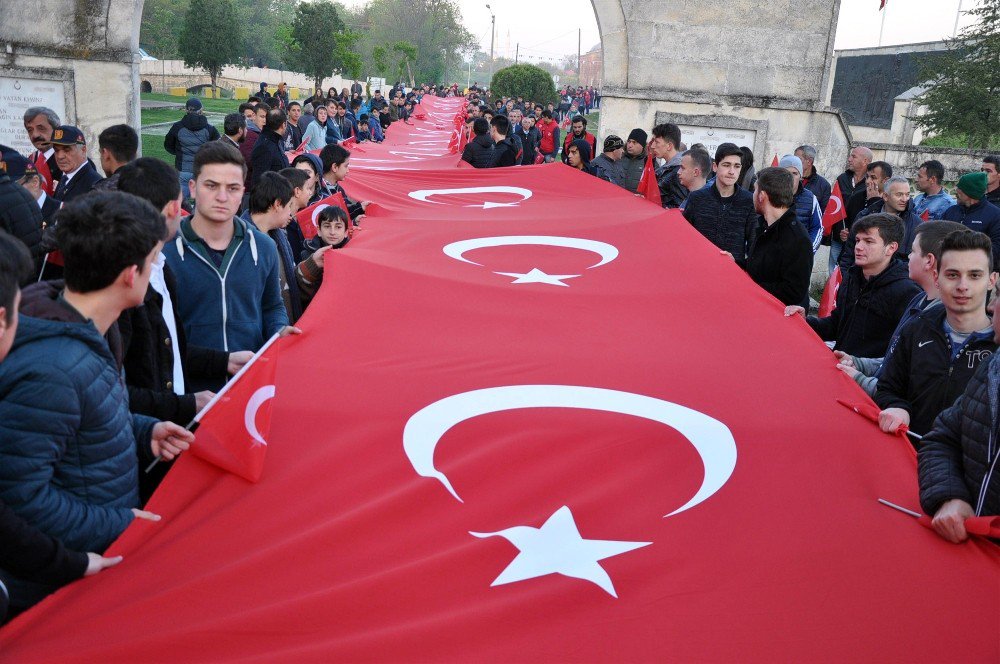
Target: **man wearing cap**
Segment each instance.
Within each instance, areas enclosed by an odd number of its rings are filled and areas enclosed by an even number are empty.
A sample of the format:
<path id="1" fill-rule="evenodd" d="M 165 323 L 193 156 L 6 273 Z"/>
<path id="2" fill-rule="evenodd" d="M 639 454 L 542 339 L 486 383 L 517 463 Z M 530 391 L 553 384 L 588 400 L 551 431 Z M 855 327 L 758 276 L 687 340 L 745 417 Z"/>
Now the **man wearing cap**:
<path id="1" fill-rule="evenodd" d="M 32 195 L 16 182 L 23 177 L 29 163 L 25 158 L 10 147 L 0 145 L 0 228 L 21 240 L 28 246 L 37 269 L 42 255 L 41 242 L 41 231 L 42 221 L 41 212 Z"/>
<path id="2" fill-rule="evenodd" d="M 23 124 L 30 140 L 37 150 L 29 156 L 29 160 L 35 165 L 44 189 L 49 195 L 53 194 L 57 183 L 62 174 L 55 161 L 54 150 L 48 143 L 56 127 L 62 124 L 60 118 L 53 110 L 46 107 L 31 107 L 26 110 L 23 116 Z"/>
<path id="3" fill-rule="evenodd" d="M 621 138 L 615 135 L 610 135 L 604 140 L 603 153 L 590 162 L 596 176 L 613 184 L 624 187 L 625 173 L 621 162 L 625 145 Z"/>
<path id="4" fill-rule="evenodd" d="M 822 212 L 817 198 L 810 189 L 805 188 L 802 176 L 804 166 L 802 160 L 797 155 L 784 155 L 779 162 L 779 167 L 785 169 L 793 175 L 793 193 L 794 201 L 792 207 L 796 219 L 806 231 L 811 243 L 813 252 L 817 252 L 822 236 Z"/>
<path id="5" fill-rule="evenodd" d="M 944 212 L 942 220 L 959 222 L 973 230 L 986 233 L 992 240 L 994 271 L 1000 266 L 1000 208 L 986 200 L 988 178 L 986 172 L 978 171 L 963 175 L 959 180 L 955 192 L 958 203 Z"/>
<path id="6" fill-rule="evenodd" d="M 81 130 L 71 125 L 63 125 L 55 129 L 48 144 L 54 147 L 55 152 L 54 156 L 58 167 L 62 174 L 55 189 L 54 197 L 64 203 L 90 192 L 102 178 L 88 158 L 85 138 Z"/>
<path id="7" fill-rule="evenodd" d="M 185 200 L 190 197 L 189 183 L 193 176 L 193 166 L 194 156 L 198 149 L 206 143 L 218 140 L 220 136 L 216 128 L 209 124 L 202 112 L 202 102 L 198 99 L 193 97 L 186 100 L 186 115 L 171 127 L 164 139 L 164 148 L 171 154 L 175 155 L 175 167 L 179 173 L 179 180 Z"/>
<path id="8" fill-rule="evenodd" d="M 42 180 L 34 164 L 29 161 L 21 178 L 18 182 L 24 188 L 32 195 L 41 211 L 43 225 L 51 223 L 56 212 L 61 208 L 62 202 L 49 195 L 42 186 Z"/>
<path id="9" fill-rule="evenodd" d="M 622 187 L 633 193 L 637 193 L 638 187 L 647 159 L 646 145 L 648 138 L 647 132 L 640 128 L 635 128 L 630 132 L 625 144 L 624 154 L 621 162 L 624 175 Z"/>

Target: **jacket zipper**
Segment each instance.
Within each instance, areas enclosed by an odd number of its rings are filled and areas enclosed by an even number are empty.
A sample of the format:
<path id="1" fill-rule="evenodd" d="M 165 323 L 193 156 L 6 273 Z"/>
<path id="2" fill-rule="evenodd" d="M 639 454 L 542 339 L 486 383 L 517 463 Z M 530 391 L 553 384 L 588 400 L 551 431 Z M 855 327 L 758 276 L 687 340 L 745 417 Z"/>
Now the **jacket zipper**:
<path id="1" fill-rule="evenodd" d="M 192 250 L 191 253 L 195 255 L 207 265 L 219 277 L 220 281 L 222 301 L 223 344 L 225 352 L 229 353 L 227 324 L 228 318 L 228 310 L 226 298 L 226 278 L 228 274 L 228 270 L 232 263 L 240 247 L 242 246 L 243 241 L 242 238 L 233 253 L 233 257 L 226 267 L 225 273 L 219 275 L 218 271 L 213 264 L 203 257 L 196 251 Z M 184 242 L 187 242 L 185 238 Z"/>

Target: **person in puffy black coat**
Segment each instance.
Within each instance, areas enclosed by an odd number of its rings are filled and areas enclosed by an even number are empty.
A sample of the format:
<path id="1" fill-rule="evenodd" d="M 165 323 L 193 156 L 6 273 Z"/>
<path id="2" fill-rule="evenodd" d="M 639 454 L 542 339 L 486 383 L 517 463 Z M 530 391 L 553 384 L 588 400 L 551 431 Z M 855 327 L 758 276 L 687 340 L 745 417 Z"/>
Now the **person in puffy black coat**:
<path id="1" fill-rule="evenodd" d="M 812 247 L 806 231 L 796 219 L 792 188 L 794 180 L 792 174 L 782 168 L 766 168 L 758 174 L 755 206 L 760 215 L 757 228 L 750 245 L 745 267 L 749 276 L 761 287 L 786 305 L 795 305 L 807 303 L 813 256 Z"/>
<path id="2" fill-rule="evenodd" d="M 496 115 L 491 122 L 491 137 L 494 142 L 490 164 L 490 168 L 517 166 L 517 148 L 510 134 L 510 123 L 507 117 L 502 115 Z"/>
<path id="3" fill-rule="evenodd" d="M 473 139 L 464 147 L 461 159 L 476 168 L 489 168 L 492 162 L 492 155 L 494 142 L 490 135 L 490 124 L 485 118 L 476 118 L 472 124 Z"/>
<path id="4" fill-rule="evenodd" d="M 757 214 L 754 206 L 753 195 L 736 184 L 742 167 L 742 154 L 738 147 L 731 143 L 723 143 L 716 151 L 715 162 L 717 171 L 715 183 L 689 194 L 683 208 L 684 217 L 706 238 L 721 250 L 730 254 L 740 265 L 745 261 L 749 244 L 757 222 Z"/>
<path id="5" fill-rule="evenodd" d="M 844 276 L 836 298 L 837 307 L 830 316 L 823 318 L 808 316 L 807 321 L 822 340 L 835 342 L 834 349 L 856 356 L 867 357 L 883 357 L 893 332 L 911 300 L 920 292 L 921 288 L 908 277 L 908 265 L 892 257 L 903 237 L 903 223 L 896 215 L 874 214 L 855 222 L 850 232 L 859 238 L 858 251 L 862 254 Z M 789 307 L 785 315 L 804 314 L 802 307 Z"/>
<path id="6" fill-rule="evenodd" d="M 251 172 L 251 189 L 257 184 L 265 172 L 277 172 L 289 166 L 288 159 L 282 147 L 283 136 L 287 129 L 287 117 L 285 111 L 278 109 L 268 111 L 265 125 L 252 151 L 249 167 Z"/>
<path id="7" fill-rule="evenodd" d="M 926 513 L 933 516 L 932 527 L 944 538 L 957 543 L 967 538 L 964 521 L 968 516 L 1000 514 L 1000 394 L 1000 354 L 994 354 L 989 362 L 982 362 L 961 397 L 935 420 L 932 430 L 924 435 L 918 454 L 918 471 L 921 506 Z M 993 323 L 996 341 L 1000 340 L 1000 316 L 994 315 Z"/>
<path id="8" fill-rule="evenodd" d="M 22 241 L 28 248 L 36 266 L 40 265 L 43 253 L 42 242 L 42 213 L 35 199 L 28 190 L 15 181 L 24 175 L 28 161 L 8 147 L 0 145 L 0 228 Z"/>

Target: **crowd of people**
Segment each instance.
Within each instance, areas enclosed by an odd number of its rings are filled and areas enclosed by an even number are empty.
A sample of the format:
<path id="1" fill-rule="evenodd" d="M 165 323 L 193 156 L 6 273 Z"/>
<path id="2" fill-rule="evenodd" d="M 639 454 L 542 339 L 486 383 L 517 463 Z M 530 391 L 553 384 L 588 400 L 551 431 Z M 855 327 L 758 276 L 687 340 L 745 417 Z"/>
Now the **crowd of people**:
<path id="1" fill-rule="evenodd" d="M 346 190 L 353 142 L 382 139 L 395 120 L 405 121 L 424 95 L 460 95 L 455 87 L 377 90 L 366 100 L 359 86 L 316 93 L 301 105 L 289 99 L 283 83 L 272 95 L 263 84 L 258 94 L 225 118 L 222 135 L 206 121 L 196 97 L 163 140 L 175 163 L 137 156 L 140 139 L 128 125 L 107 126 L 97 137 L 100 167 L 89 159 L 86 134 L 45 107 L 33 107 L 24 114 L 24 128 L 36 151 L 25 156 L 0 145 L 0 619 L 21 612 L 64 583 L 120 562 L 101 554 L 134 519 L 159 519 L 141 508 L 194 436 L 185 426 L 272 335 L 297 334 L 296 323 L 322 283 L 325 260 L 349 243 L 370 202 L 353 200 Z M 460 158 L 477 167 L 509 167 L 557 161 L 637 195 L 648 160 L 653 163 L 661 206 L 678 209 L 689 224 L 786 307 L 785 316 L 801 316 L 833 350 L 832 362 L 878 402 L 881 429 L 923 434 L 917 446 L 922 505 L 940 535 L 954 542 L 965 540 L 964 517 L 1000 513 L 1000 482 L 994 476 L 1000 452 L 1000 361 L 995 360 L 1000 324 L 992 314 L 1000 253 L 1000 157 L 987 157 L 980 170 L 960 176 L 953 197 L 944 189 L 944 167 L 934 159 L 921 165 L 912 199 L 909 182 L 865 147 L 854 147 L 836 181 L 846 203 L 847 219 L 825 233 L 820 218 L 831 196 L 832 184 L 816 171 L 817 149 L 805 143 L 774 166 L 755 171 L 751 150 L 723 142 L 712 155 L 701 145 L 684 146 L 680 128 L 668 123 L 598 140 L 587 128 L 586 111 L 600 102 L 596 90 L 567 90 L 558 109 L 517 98 L 494 100 L 477 87 L 467 93 L 468 140 Z M 830 264 L 844 271 L 835 309 L 826 317 L 810 315 L 809 279 L 820 242 L 831 245 Z M 316 237 L 305 239 L 295 213 L 337 193 L 344 199 L 318 213 Z M 138 471 L 156 457 L 165 460 L 151 474 Z M 290 163 L 285 153 L 303 149 Z"/>

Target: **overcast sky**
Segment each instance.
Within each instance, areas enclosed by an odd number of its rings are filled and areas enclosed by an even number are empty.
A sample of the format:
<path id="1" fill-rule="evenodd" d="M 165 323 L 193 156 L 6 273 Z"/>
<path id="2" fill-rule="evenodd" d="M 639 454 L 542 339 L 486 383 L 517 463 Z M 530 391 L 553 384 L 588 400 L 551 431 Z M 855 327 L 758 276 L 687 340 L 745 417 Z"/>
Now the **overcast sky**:
<path id="1" fill-rule="evenodd" d="M 586 52 L 601 40 L 591 0 L 457 0 L 467 29 L 479 40 L 483 51 L 490 52 L 490 11 L 485 7 L 488 1 L 496 18 L 496 54 L 513 58 L 519 42 L 521 56 L 529 62 L 544 58 L 557 60 L 563 55 L 577 53 L 578 29 L 581 35 L 582 51 Z M 952 35 L 959 0 L 887 0 L 883 45 L 936 41 Z M 878 45 L 882 14 L 878 11 L 879 0 L 842 0 L 835 45 L 837 49 L 870 47 Z M 968 9 L 978 4 L 981 0 L 963 0 L 962 7 Z M 345 0 L 348 6 L 364 5 L 364 0 Z M 970 22 L 967 18 L 960 23 L 960 27 Z M 686 0 L 695 4 L 699 0 Z"/>

